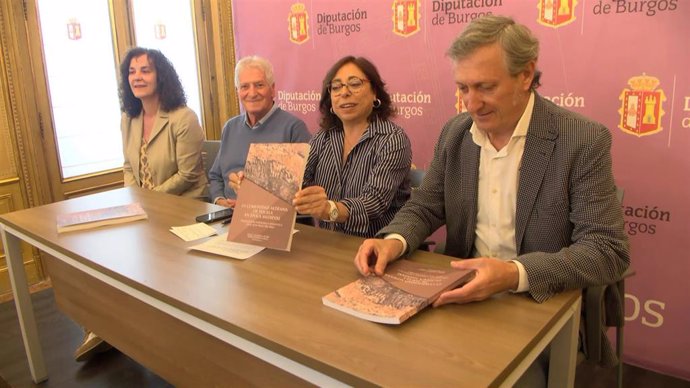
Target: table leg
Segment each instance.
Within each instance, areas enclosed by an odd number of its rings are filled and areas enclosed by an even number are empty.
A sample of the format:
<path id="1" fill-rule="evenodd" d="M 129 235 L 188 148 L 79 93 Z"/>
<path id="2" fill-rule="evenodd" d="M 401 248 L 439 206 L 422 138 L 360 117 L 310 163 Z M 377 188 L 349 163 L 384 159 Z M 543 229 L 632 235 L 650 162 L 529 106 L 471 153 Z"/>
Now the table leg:
<path id="1" fill-rule="evenodd" d="M 5 250 L 10 279 L 14 296 L 15 304 L 20 325 L 25 349 L 27 356 L 33 381 L 37 383 L 47 380 L 47 372 L 38 336 L 37 327 L 30 295 L 20 247 L 20 239 L 10 233 L 5 229 L 4 225 L 0 224 L 0 232 Z"/>
<path id="2" fill-rule="evenodd" d="M 572 388 L 574 384 L 577 356 L 579 327 L 581 303 L 581 299 L 577 299 L 579 300 L 571 306 L 568 313 L 572 315 L 566 323 L 556 335 L 551 344 L 550 355 L 548 387 L 568 387 Z"/>

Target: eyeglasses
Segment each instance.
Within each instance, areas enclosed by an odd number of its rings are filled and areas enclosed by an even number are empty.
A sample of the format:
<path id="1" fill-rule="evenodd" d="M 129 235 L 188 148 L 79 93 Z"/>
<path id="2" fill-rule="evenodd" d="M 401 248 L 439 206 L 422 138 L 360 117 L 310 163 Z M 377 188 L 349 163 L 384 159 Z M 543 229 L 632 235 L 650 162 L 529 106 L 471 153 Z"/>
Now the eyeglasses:
<path id="1" fill-rule="evenodd" d="M 328 86 L 328 90 L 331 96 L 337 96 L 341 95 L 344 91 L 346 87 L 353 94 L 359 93 L 366 82 L 370 82 L 369 80 L 357 78 L 358 77 L 352 77 L 345 83 L 338 81 L 331 82 Z"/>

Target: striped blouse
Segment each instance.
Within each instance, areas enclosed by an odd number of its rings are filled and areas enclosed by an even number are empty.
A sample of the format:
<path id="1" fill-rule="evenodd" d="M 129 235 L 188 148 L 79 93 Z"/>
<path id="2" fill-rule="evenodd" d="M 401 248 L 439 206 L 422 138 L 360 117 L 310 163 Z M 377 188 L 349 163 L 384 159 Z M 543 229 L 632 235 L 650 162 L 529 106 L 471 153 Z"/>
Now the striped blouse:
<path id="1" fill-rule="evenodd" d="M 320 221 L 320 227 L 362 237 L 372 237 L 392 220 L 395 214 L 409 198 L 410 192 L 409 172 L 412 158 L 411 144 L 403 129 L 392 122 L 379 120 L 371 123 L 349 154 L 343 165 L 342 161 L 344 130 L 337 128 L 319 131 L 310 142 L 311 147 L 304 178 L 304 187 L 316 185 L 324 188 L 330 200 L 343 203 L 349 212 L 349 219 L 343 223 L 331 223 Z"/>

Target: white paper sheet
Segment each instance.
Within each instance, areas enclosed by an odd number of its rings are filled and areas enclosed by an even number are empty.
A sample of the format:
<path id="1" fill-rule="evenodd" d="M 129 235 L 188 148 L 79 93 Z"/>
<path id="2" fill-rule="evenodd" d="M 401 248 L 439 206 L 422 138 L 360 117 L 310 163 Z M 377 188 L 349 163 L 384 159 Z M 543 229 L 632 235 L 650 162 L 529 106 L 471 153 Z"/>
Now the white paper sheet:
<path id="1" fill-rule="evenodd" d="M 244 260 L 264 250 L 265 248 L 256 246 L 232 242 L 226 240 L 227 236 L 225 235 L 220 235 L 210 239 L 200 244 L 191 247 L 190 249 L 211 253 L 228 257 L 241 260 Z"/>
<path id="2" fill-rule="evenodd" d="M 185 226 L 171 227 L 170 231 L 185 241 L 191 241 L 210 236 L 217 234 L 216 229 L 204 223 L 198 223 Z"/>

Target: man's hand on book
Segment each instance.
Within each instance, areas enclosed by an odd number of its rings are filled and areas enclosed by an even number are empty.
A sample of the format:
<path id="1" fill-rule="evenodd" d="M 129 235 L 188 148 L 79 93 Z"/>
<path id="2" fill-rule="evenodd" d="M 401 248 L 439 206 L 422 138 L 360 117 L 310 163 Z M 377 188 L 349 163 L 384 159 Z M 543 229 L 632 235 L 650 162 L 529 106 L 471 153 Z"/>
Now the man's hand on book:
<path id="1" fill-rule="evenodd" d="M 436 307 L 449 303 L 465 303 L 484 300 L 495 294 L 509 290 L 513 290 L 517 288 L 519 277 L 518 269 L 515 263 L 494 258 L 481 257 L 481 258 L 459 260 L 451 262 L 451 266 L 458 269 L 472 269 L 476 270 L 475 277 L 463 286 L 459 288 L 442 293 L 439 297 L 432 305 Z"/>
<path id="2" fill-rule="evenodd" d="M 354 264 L 362 275 L 367 276 L 373 273 L 379 276 L 383 275 L 386 267 L 389 263 L 401 256 L 403 248 L 402 242 L 396 239 L 366 239 L 359 248 L 354 260 Z"/>

